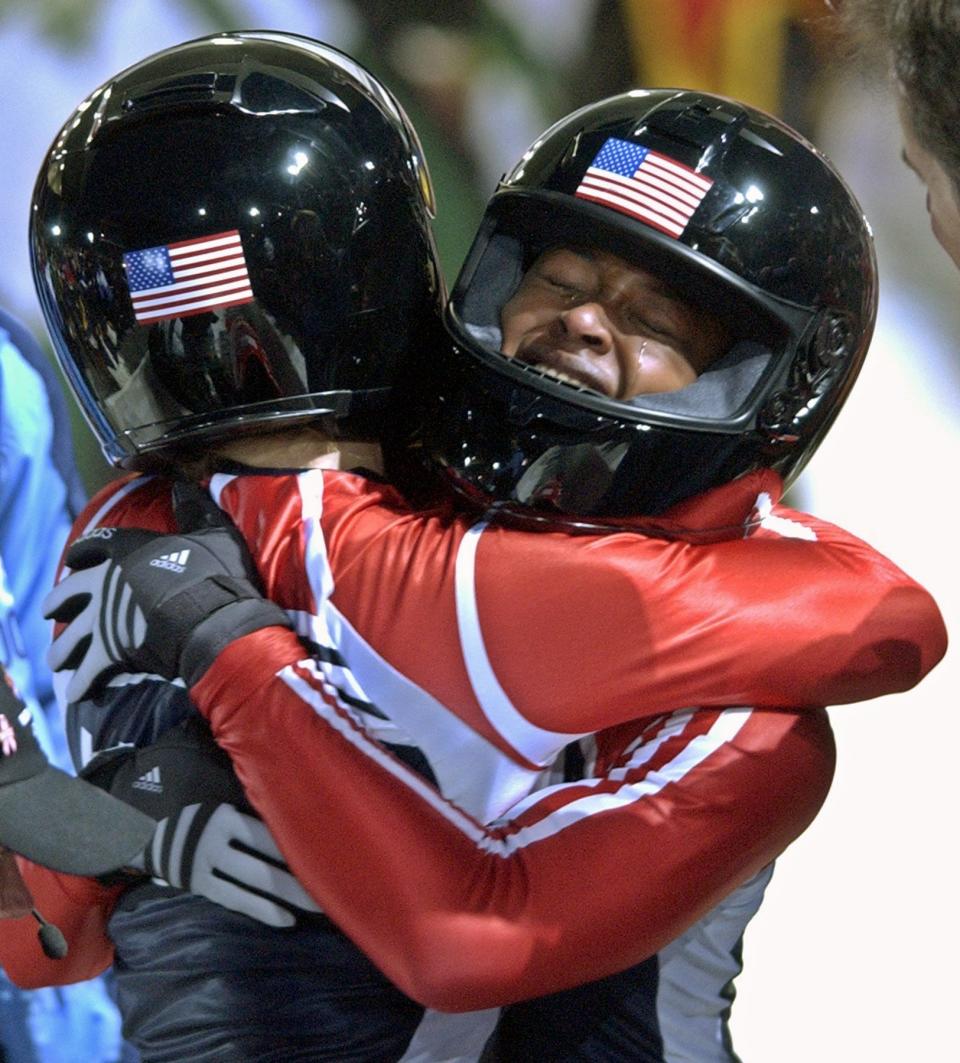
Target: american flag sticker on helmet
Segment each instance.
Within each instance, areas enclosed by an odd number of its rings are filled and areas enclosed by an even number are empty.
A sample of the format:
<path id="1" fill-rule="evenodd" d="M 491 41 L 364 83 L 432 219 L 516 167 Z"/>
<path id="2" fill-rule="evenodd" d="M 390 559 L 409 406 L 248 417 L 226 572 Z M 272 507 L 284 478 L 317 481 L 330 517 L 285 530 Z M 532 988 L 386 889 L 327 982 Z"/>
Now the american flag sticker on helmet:
<path id="1" fill-rule="evenodd" d="M 682 235 L 690 219 L 713 184 L 711 179 L 668 157 L 636 143 L 608 137 L 574 192 L 577 197 L 598 203 L 633 217 L 675 238 Z"/>
<path id="2" fill-rule="evenodd" d="M 149 324 L 251 302 L 254 298 L 239 233 L 236 229 L 202 237 L 125 253 L 123 258 L 136 321 Z"/>

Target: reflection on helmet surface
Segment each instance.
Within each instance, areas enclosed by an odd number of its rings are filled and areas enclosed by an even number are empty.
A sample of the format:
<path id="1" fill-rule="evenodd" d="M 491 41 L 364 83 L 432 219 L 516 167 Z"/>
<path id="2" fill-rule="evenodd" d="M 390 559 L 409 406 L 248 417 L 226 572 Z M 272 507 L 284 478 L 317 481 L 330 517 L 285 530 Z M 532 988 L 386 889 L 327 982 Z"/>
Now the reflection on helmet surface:
<path id="1" fill-rule="evenodd" d="M 391 94 L 354 60 L 325 45 L 287 33 L 249 32 L 205 37 L 150 56 L 95 91 L 66 122 L 40 172 L 32 202 L 31 249 L 38 296 L 61 364 L 110 462 L 146 466 L 185 445 L 316 417 L 333 433 L 375 439 L 384 430 L 389 393 L 414 353 L 439 335 L 444 293 L 430 227 L 433 199 L 417 135 Z M 221 259 L 217 241 L 232 241 L 233 260 Z"/>

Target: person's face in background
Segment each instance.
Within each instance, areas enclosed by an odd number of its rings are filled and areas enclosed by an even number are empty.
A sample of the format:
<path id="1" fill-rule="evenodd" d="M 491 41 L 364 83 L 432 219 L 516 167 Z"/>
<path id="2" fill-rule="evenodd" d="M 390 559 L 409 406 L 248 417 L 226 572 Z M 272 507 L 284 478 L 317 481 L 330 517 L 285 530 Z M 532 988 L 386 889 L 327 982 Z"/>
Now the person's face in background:
<path id="1" fill-rule="evenodd" d="M 902 157 L 907 166 L 916 174 L 926 187 L 927 209 L 933 234 L 956 265 L 960 269 L 960 206 L 954 181 L 937 158 L 921 145 L 913 129 L 908 103 L 903 93 L 897 91 L 897 104 L 903 143 Z"/>

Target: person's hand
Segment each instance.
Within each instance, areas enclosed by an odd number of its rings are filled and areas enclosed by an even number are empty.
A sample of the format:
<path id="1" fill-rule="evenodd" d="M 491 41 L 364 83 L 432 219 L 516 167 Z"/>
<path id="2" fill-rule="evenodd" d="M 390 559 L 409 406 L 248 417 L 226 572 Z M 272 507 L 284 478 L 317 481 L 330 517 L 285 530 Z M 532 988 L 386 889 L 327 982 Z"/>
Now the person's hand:
<path id="1" fill-rule="evenodd" d="M 320 912 L 319 908 L 291 873 L 264 822 L 228 804 L 204 804 L 187 804 L 177 813 L 160 821 L 152 841 L 135 867 L 156 880 L 204 897 L 222 906 L 278 928 L 295 926 L 297 912 Z"/>
<path id="2" fill-rule="evenodd" d="M 184 678 L 189 686 L 199 679 L 227 643 L 266 626 L 291 626 L 285 612 L 260 594 L 255 569 L 239 533 L 202 490 L 194 485 L 178 484 L 173 493 L 182 533 L 161 535 L 137 529 L 101 527 L 73 542 L 64 558 L 71 571 L 44 599 L 44 616 L 66 624 L 47 652 L 53 671 L 73 670 L 65 693 L 71 704 L 95 692 L 114 675 L 123 671 Z"/>
<path id="3" fill-rule="evenodd" d="M 254 815 L 226 754 L 217 746 L 204 722 L 191 717 L 161 736 L 153 745 L 141 748 L 116 747 L 97 755 L 82 771 L 83 778 L 157 820 L 156 830 L 143 853 L 133 860 L 123 875 L 124 879 L 132 870 L 174 887 L 205 897 L 220 905 L 275 927 L 291 927 L 301 913 L 321 911 L 290 871 L 266 825 Z"/>

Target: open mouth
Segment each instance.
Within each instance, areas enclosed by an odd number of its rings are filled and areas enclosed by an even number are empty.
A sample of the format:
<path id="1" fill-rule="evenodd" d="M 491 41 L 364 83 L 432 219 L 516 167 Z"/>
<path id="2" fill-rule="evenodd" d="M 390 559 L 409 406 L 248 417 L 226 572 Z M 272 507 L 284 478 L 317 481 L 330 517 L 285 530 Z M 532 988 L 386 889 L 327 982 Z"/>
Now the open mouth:
<path id="1" fill-rule="evenodd" d="M 561 382 L 581 389 L 588 387 L 582 381 L 563 371 L 546 365 L 531 363 L 544 374 Z"/>
<path id="2" fill-rule="evenodd" d="M 591 371 L 580 363 L 580 359 L 570 353 L 553 349 L 543 349 L 533 346 L 518 352 L 516 357 L 522 362 L 535 368 L 546 375 L 567 385 L 582 390 L 588 390 L 602 394 L 608 394 L 608 389 L 604 386 L 606 382 L 596 373 Z"/>

